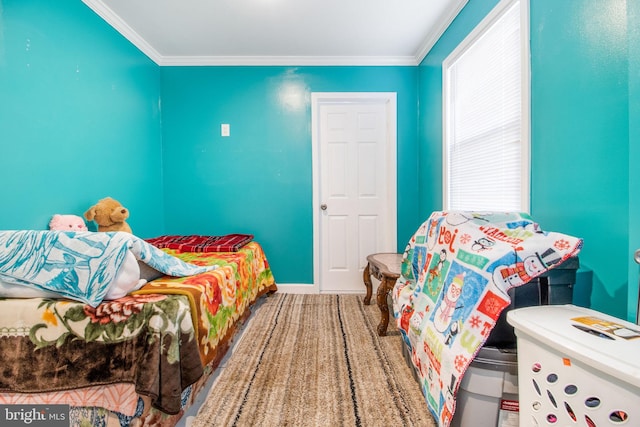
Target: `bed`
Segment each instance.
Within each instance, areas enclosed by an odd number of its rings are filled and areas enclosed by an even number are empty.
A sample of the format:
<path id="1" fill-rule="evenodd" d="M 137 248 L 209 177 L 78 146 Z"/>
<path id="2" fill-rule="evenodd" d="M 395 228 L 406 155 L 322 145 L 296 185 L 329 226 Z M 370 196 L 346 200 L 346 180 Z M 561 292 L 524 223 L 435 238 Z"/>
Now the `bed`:
<path id="1" fill-rule="evenodd" d="M 428 407 L 440 426 L 449 427 L 455 412 L 458 387 L 468 367 L 491 333 L 502 311 L 510 304 L 509 289 L 526 283 L 577 255 L 582 246 L 582 239 L 559 233 L 543 231 L 528 214 L 507 212 L 501 213 L 450 211 L 432 213 L 411 238 L 403 255 L 401 274 L 392 292 L 394 315 L 410 360 L 422 389 Z"/>
<path id="2" fill-rule="evenodd" d="M 0 405 L 69 404 L 70 425 L 115 426 L 144 425 L 172 426 L 177 423 L 220 362 L 231 343 L 239 324 L 248 317 L 252 305 L 260 296 L 278 290 L 262 246 L 249 235 L 209 236 L 203 244 L 184 244 L 202 236 L 163 236 L 145 241 L 127 233 L 17 231 L 0 233 L 0 324 L 0 353 L 4 362 L 0 374 Z"/>

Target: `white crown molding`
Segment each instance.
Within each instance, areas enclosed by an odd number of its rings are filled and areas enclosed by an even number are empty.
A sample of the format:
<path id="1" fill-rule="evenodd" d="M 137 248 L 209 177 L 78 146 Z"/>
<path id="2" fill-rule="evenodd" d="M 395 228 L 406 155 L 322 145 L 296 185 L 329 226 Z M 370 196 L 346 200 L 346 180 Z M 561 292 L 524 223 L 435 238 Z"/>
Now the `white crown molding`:
<path id="1" fill-rule="evenodd" d="M 157 64 L 160 64 L 162 56 L 142 37 L 135 31 L 124 21 L 108 7 L 105 5 L 104 1 L 96 0 L 82 0 L 86 5 L 128 40 L 142 52 Z"/>
<path id="2" fill-rule="evenodd" d="M 413 66 L 417 65 L 413 56 L 393 57 L 360 57 L 356 56 L 352 57 L 340 56 L 166 56 L 155 62 L 162 66 Z"/>
<path id="3" fill-rule="evenodd" d="M 436 43 L 460 12 L 464 8 L 468 2 L 468 0 L 459 0 L 448 9 L 448 12 L 440 22 L 440 25 L 430 32 L 416 54 L 415 61 L 416 65 L 419 65 Z"/>
<path id="4" fill-rule="evenodd" d="M 105 4 L 104 0 L 82 0 L 85 4 L 142 52 L 158 65 L 163 66 L 418 66 L 465 5 L 469 0 L 458 0 L 449 8 L 448 12 L 438 27 L 428 34 L 415 56 L 309 56 L 163 56 L 139 34 L 128 25 L 124 20 Z"/>

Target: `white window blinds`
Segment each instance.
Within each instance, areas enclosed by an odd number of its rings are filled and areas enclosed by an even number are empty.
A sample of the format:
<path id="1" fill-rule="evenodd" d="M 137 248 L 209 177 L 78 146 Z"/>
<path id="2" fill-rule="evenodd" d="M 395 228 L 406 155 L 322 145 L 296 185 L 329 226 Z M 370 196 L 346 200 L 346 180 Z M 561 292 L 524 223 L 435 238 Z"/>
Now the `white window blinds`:
<path id="1" fill-rule="evenodd" d="M 444 87 L 444 195 L 445 209 L 454 210 L 528 211 L 528 122 L 523 125 L 523 102 L 523 64 L 520 9 L 520 1 L 509 1 L 507 5 L 481 23 L 443 63 Z"/>

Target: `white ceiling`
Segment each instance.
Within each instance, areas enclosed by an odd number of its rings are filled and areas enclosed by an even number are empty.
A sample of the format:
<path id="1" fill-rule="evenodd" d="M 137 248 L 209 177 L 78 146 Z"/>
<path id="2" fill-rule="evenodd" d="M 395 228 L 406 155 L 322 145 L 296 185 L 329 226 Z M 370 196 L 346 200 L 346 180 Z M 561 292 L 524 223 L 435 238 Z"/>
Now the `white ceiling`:
<path id="1" fill-rule="evenodd" d="M 468 0 L 82 0 L 93 10 L 159 65 L 418 65 Z"/>

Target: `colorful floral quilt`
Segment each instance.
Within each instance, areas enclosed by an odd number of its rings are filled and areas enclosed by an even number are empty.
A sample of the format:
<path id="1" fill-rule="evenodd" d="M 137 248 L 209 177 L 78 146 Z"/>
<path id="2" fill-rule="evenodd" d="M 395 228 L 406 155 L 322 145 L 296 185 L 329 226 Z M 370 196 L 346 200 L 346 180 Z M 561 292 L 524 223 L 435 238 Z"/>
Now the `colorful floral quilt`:
<path id="1" fill-rule="evenodd" d="M 0 353 L 3 357 L 3 369 L 0 373 L 0 403 L 21 402 L 60 403 L 72 404 L 73 426 L 89 423 L 95 425 L 115 416 L 121 425 L 137 425 L 133 421 L 151 425 L 166 426 L 174 425 L 218 363 L 229 344 L 238 322 L 248 315 L 250 305 L 262 294 L 278 289 L 262 247 L 256 242 L 251 242 L 236 252 L 191 253 L 165 249 L 164 254 L 207 270 L 198 274 L 184 277 L 165 276 L 148 283 L 136 292 L 114 301 L 105 301 L 95 307 L 76 301 L 41 298 L 0 298 Z M 20 393 L 31 393 L 32 399 L 21 398 Z M 134 385 L 136 393 L 132 395 L 130 385 Z M 101 395 L 96 393 L 102 384 Z M 110 401 L 115 392 L 118 398 Z"/>
<path id="2" fill-rule="evenodd" d="M 148 283 L 133 294 L 152 294 L 157 293 L 186 295 L 193 307 L 193 322 L 196 332 L 203 362 L 206 365 L 216 357 L 216 349 L 220 340 L 245 312 L 258 296 L 268 291 L 276 291 L 275 280 L 261 245 L 255 241 L 249 243 L 236 252 L 182 252 L 171 249 L 162 249 L 170 254 L 194 265 L 215 265 L 216 269 L 193 276 L 179 278 L 166 276 Z"/>
<path id="3" fill-rule="evenodd" d="M 192 324 L 188 299 L 182 296 L 156 294 L 129 296 L 103 303 L 95 308 L 83 303 L 40 298 L 0 300 L 0 349 L 4 369 L 0 370 L 0 391 L 22 393 L 60 390 L 118 383 L 133 383 L 139 394 L 149 396 L 154 407 L 168 413 L 177 413 L 180 409 L 180 397 L 182 390 L 200 378 L 203 370 Z"/>
<path id="4" fill-rule="evenodd" d="M 526 283 L 578 253 L 582 246 L 582 239 L 563 234 L 543 231 L 528 215 L 520 213 L 435 212 L 419 228 L 410 241 L 404 253 L 401 276 L 392 291 L 394 315 L 405 342 L 408 346 L 429 408 L 441 427 L 448 427 L 454 414 L 458 388 L 464 373 L 492 330 L 502 310 L 510 304 L 509 289 Z"/>

